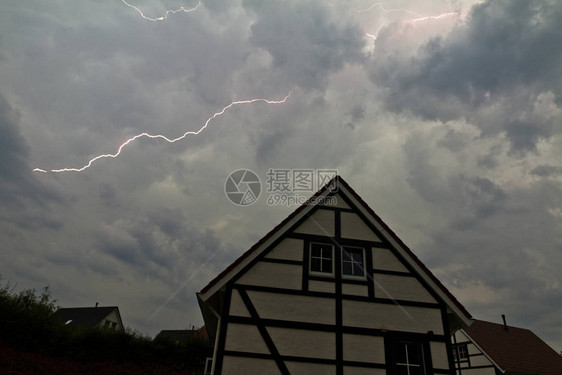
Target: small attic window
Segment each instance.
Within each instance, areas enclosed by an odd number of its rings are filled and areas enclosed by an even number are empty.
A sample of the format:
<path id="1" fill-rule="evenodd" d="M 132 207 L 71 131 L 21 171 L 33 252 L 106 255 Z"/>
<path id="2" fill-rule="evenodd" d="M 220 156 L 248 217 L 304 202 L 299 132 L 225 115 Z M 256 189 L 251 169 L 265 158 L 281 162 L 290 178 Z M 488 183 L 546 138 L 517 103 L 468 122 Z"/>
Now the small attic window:
<path id="1" fill-rule="evenodd" d="M 72 319 L 70 319 L 66 321 L 65 324 L 66 325 L 70 324 L 72 321 Z"/>
<path id="2" fill-rule="evenodd" d="M 342 275 L 347 277 L 358 278 L 365 278 L 365 258 L 364 249 L 360 248 L 344 247 L 342 250 Z"/>

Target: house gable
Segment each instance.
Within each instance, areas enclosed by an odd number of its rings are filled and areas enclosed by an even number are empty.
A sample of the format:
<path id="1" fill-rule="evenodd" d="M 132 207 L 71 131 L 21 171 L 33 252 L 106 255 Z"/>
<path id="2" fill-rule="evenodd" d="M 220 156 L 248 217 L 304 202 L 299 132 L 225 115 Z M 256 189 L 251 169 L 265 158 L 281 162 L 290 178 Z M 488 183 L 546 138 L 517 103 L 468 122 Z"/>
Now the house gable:
<path id="1" fill-rule="evenodd" d="M 388 355 L 386 345 L 394 345 L 407 337 L 423 344 L 427 362 L 434 370 L 449 373 L 451 362 L 449 319 L 459 325 L 469 325 L 469 316 L 467 312 L 339 176 L 315 195 L 310 201 L 331 203 L 304 204 L 202 290 L 198 297 L 207 326 L 215 322 L 217 329 L 215 345 L 216 354 L 215 373 L 228 373 L 229 369 L 248 369 L 255 365 L 256 359 L 267 360 L 274 373 L 287 373 L 291 367 L 298 373 L 316 372 L 311 368 L 321 366 L 328 373 L 342 373 L 344 368 L 370 373 L 385 371 L 394 358 Z M 243 343 L 255 335 L 257 331 L 262 339 L 261 351 Z M 352 350 L 364 346 L 374 349 L 366 356 Z M 228 306 L 228 313 L 224 313 L 220 306 Z M 232 335 L 231 327 L 235 327 L 237 335 Z M 336 201 L 326 199 L 333 196 Z"/>

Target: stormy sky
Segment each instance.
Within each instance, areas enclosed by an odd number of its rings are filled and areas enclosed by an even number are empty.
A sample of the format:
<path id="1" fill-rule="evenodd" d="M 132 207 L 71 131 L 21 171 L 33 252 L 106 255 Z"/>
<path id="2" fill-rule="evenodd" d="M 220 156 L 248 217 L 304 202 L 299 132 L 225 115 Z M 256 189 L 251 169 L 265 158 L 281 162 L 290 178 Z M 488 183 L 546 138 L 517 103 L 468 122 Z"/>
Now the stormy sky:
<path id="1" fill-rule="evenodd" d="M 161 329 L 179 329 L 203 324 L 194 293 L 297 207 L 267 204 L 266 181 L 268 170 L 336 170 L 477 318 L 499 322 L 504 312 L 509 324 L 531 329 L 558 351 L 562 350 L 562 46 L 562 2 L 545 0 L 449 1 L 317 1 L 205 0 L 193 11 L 166 14 L 166 10 L 195 9 L 197 1 L 148 0 L 122 1 L 5 1 L 0 7 L 0 275 L 19 289 L 50 287 L 60 306 L 119 305 L 126 326 L 152 336 Z M 200 130 L 207 120 L 234 101 L 256 99 L 280 100 L 292 92 L 284 104 L 255 103 L 235 105 L 213 119 L 203 131 L 174 143 L 144 137 L 131 142 L 117 158 L 100 159 L 81 172 L 45 173 L 32 171 L 82 167 L 97 155 L 114 153 L 124 141 L 143 132 L 173 137 Z M 262 194 L 256 203 L 242 208 L 231 203 L 224 194 L 225 182 L 230 173 L 241 168 L 253 170 L 262 180 Z"/>

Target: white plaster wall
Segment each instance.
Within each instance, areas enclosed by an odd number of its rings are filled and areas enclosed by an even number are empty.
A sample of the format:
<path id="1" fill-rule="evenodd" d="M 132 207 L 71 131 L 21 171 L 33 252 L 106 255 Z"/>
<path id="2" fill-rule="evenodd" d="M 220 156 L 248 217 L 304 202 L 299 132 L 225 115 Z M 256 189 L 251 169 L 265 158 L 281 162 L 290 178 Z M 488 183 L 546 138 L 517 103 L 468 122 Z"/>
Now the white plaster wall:
<path id="1" fill-rule="evenodd" d="M 366 285 L 348 284 L 342 284 L 342 293 L 344 294 L 353 295 L 364 296 L 368 296 L 368 288 Z"/>
<path id="2" fill-rule="evenodd" d="M 250 291 L 248 293 L 252 302 L 261 318 L 276 319 L 305 322 L 329 324 L 335 324 L 335 300 L 328 298 L 278 294 L 262 292 Z"/>
<path id="3" fill-rule="evenodd" d="M 276 364 L 273 360 L 248 358 L 225 356 L 223 360 L 222 373 L 224 375 L 240 375 L 244 374 L 275 375 L 281 374 Z"/>
<path id="4" fill-rule="evenodd" d="M 332 278 L 332 281 L 325 281 L 309 280 L 308 284 L 308 288 L 310 291 L 323 292 L 331 293 L 335 293 L 335 283 Z"/>
<path id="5" fill-rule="evenodd" d="M 283 356 L 294 356 L 329 359 L 333 359 L 336 357 L 335 350 L 335 333 L 316 331 L 312 331 L 296 329 L 276 327 L 267 327 L 268 332 L 280 354 Z"/>
<path id="6" fill-rule="evenodd" d="M 265 256 L 266 258 L 281 259 L 289 260 L 302 261 L 303 259 L 303 241 L 298 239 L 287 238 L 283 240 Z"/>
<path id="7" fill-rule="evenodd" d="M 119 317 L 118 316 L 117 311 L 114 310 L 103 319 L 98 325 L 100 327 L 104 327 L 105 325 L 105 321 L 107 320 L 111 322 L 115 322 L 117 324 L 115 328 L 115 330 L 119 331 L 124 329 L 124 328 L 119 321 Z M 106 328 L 112 329 L 110 325 L 109 327 Z"/>
<path id="8" fill-rule="evenodd" d="M 294 362 L 285 362 L 289 371 L 291 375 L 336 375 L 336 365 L 320 364 L 308 363 Z M 258 374 L 262 373 L 255 373 Z"/>
<path id="9" fill-rule="evenodd" d="M 408 270 L 401 262 L 392 252 L 391 250 L 382 248 L 372 248 L 373 269 L 376 269 L 393 271 L 408 272 Z"/>
<path id="10" fill-rule="evenodd" d="M 374 274 L 373 278 L 375 286 L 375 296 L 378 298 L 386 298 L 411 301 L 436 303 L 436 301 L 418 280 L 414 277 L 379 274 Z"/>
<path id="11" fill-rule="evenodd" d="M 302 233 L 319 235 L 326 236 L 335 236 L 335 215 L 334 211 L 325 209 L 318 209 L 311 217 L 306 220 L 297 228 L 295 230 L 296 233 Z"/>
<path id="12" fill-rule="evenodd" d="M 484 355 L 478 355 L 480 356 L 476 356 L 470 357 L 470 363 L 471 367 L 478 366 L 492 365 L 491 361 Z"/>
<path id="13" fill-rule="evenodd" d="M 492 368 L 488 368 L 470 369 L 462 369 L 462 375 L 496 375 L 495 370 L 492 366 Z M 456 373 L 459 373 L 458 369 Z"/>
<path id="14" fill-rule="evenodd" d="M 384 338 L 376 336 L 357 335 L 349 334 L 343 334 L 343 359 L 349 361 L 354 361 L 376 363 L 385 363 Z"/>
<path id="15" fill-rule="evenodd" d="M 431 341 L 430 344 L 430 348 L 432 360 L 433 368 L 440 369 L 449 369 L 449 365 L 446 347 L 446 344 L 442 342 L 435 342 Z"/>
<path id="16" fill-rule="evenodd" d="M 361 368 L 357 367 L 345 367 L 344 365 L 344 375 L 386 375 L 386 370 L 384 369 Z"/>
<path id="17" fill-rule="evenodd" d="M 225 344 L 225 349 L 228 350 L 257 353 L 266 354 L 270 354 L 270 353 L 258 330 L 257 326 L 251 325 L 229 323 L 227 327 L 227 332 Z"/>
<path id="18" fill-rule="evenodd" d="M 394 304 L 381 304 L 369 302 L 343 300 L 343 324 L 347 326 L 352 326 L 370 328 L 380 328 L 384 326 L 389 330 L 395 330 L 411 332 L 424 333 L 432 331 L 436 334 L 443 334 L 443 330 L 441 318 L 440 310 L 436 309 L 408 306 L 398 306 Z"/>
<path id="19" fill-rule="evenodd" d="M 346 209 L 350 209 L 350 207 L 341 197 L 341 195 L 337 194 L 335 196 L 334 194 L 335 202 L 336 200 L 335 204 L 324 204 L 325 206 L 342 208 Z M 324 201 L 327 202 L 329 201 Z"/>
<path id="20" fill-rule="evenodd" d="M 237 284 L 264 286 L 298 290 L 302 289 L 302 266 L 298 265 L 283 264 L 266 262 L 258 262 L 243 275 L 237 282 Z"/>
<path id="21" fill-rule="evenodd" d="M 341 212 L 341 236 L 344 238 L 356 239 L 374 241 L 381 241 L 375 234 L 363 221 L 358 215 L 353 213 L 347 212 Z"/>
<path id="22" fill-rule="evenodd" d="M 229 315 L 234 316 L 238 316 L 249 317 L 251 316 L 248 311 L 237 290 L 233 290 L 232 293 L 230 304 Z"/>

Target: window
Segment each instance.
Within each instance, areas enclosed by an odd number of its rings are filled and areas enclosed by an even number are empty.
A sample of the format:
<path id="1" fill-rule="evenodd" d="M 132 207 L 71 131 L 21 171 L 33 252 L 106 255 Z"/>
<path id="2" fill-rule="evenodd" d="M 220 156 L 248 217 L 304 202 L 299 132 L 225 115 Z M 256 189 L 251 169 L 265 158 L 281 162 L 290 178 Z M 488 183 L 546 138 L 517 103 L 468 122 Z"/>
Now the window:
<path id="1" fill-rule="evenodd" d="M 342 250 L 342 275 L 356 277 L 365 278 L 364 255 L 364 249 L 360 248 L 354 248 L 344 247 Z"/>
<path id="2" fill-rule="evenodd" d="M 458 362 L 468 361 L 468 350 L 467 345 L 468 344 L 464 343 L 463 344 L 459 344 L 453 345 L 453 353 L 455 361 Z"/>
<path id="3" fill-rule="evenodd" d="M 312 244 L 310 251 L 310 271 L 312 272 L 325 274 L 329 275 L 333 275 L 333 249 L 331 245 L 325 244 Z"/>
<path id="4" fill-rule="evenodd" d="M 432 374 L 431 365 L 431 355 L 429 343 L 427 335 L 412 333 L 389 332 L 385 338 L 385 343 L 386 361 L 390 366 L 389 373 L 393 375 L 428 375 Z"/>
<path id="5" fill-rule="evenodd" d="M 420 342 L 399 341 L 396 347 L 396 359 L 395 366 L 397 375 L 424 375 L 423 348 Z"/>

